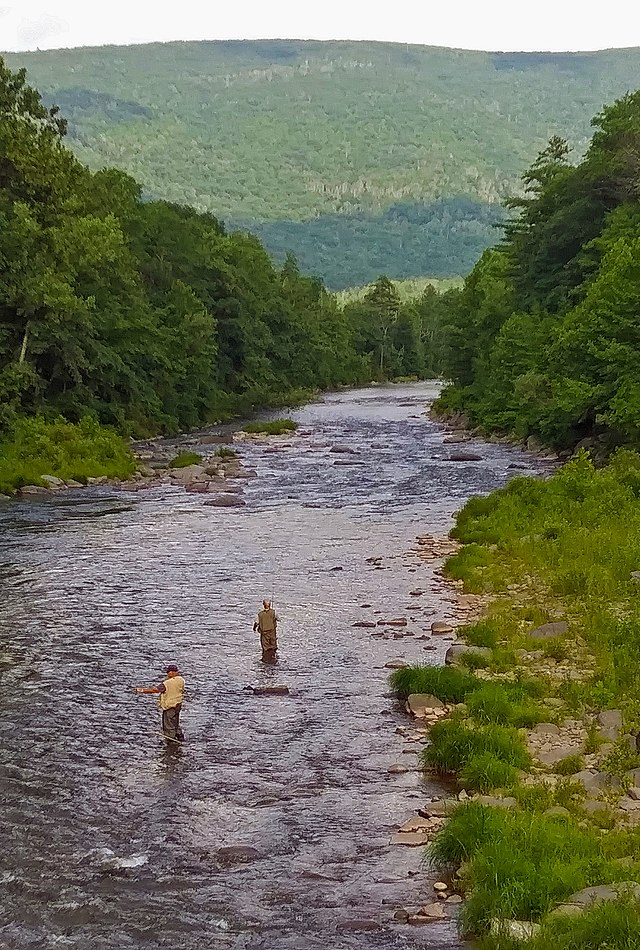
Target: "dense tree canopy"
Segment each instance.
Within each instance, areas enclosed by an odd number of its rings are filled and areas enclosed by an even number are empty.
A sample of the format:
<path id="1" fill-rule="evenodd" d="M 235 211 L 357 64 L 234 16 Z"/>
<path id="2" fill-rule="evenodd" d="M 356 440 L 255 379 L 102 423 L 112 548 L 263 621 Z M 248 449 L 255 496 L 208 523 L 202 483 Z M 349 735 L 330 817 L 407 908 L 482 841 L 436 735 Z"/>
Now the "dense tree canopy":
<path id="1" fill-rule="evenodd" d="M 524 177 L 524 195 L 509 204 L 520 213 L 506 225 L 503 243 L 483 256 L 461 290 L 449 293 L 444 337 L 445 371 L 455 384 L 443 397 L 442 406 L 464 409 L 474 422 L 523 437 L 533 435 L 557 447 L 571 446 L 588 437 L 609 444 L 638 444 L 640 440 L 640 92 L 626 95 L 594 117 L 594 136 L 581 163 L 569 165 L 567 143 L 554 137 Z"/>
<path id="2" fill-rule="evenodd" d="M 24 71 L 13 73 L 0 62 L 0 426 L 6 427 L 17 415 L 43 410 L 59 411 L 72 420 L 92 409 L 100 420 L 137 432 L 196 425 L 232 409 L 283 401 L 296 388 L 328 387 L 369 377 L 367 358 L 355 356 L 350 325 L 332 297 L 318 281 L 302 276 L 292 259 L 279 271 L 257 239 L 245 233 L 228 234 L 213 216 L 164 202 L 142 202 L 140 187 L 124 173 L 111 170 L 90 173 L 63 145 L 65 125 L 55 109 L 44 108 L 36 92 L 26 85 Z"/>
<path id="3" fill-rule="evenodd" d="M 384 272 L 391 277 L 466 275 L 496 236 L 492 226 L 500 214 L 500 202 L 513 191 L 525 166 L 553 132 L 560 131 L 579 155 L 588 144 L 590 115 L 634 85 L 640 64 L 640 51 L 634 49 L 579 53 L 489 53 L 392 43 L 264 40 L 174 43 L 10 54 L 10 66 L 27 66 L 29 79 L 68 116 L 70 144 L 78 157 L 95 171 L 105 165 L 120 167 L 143 185 L 144 195 L 210 211 L 232 228 L 244 227 L 256 233 L 281 265 L 292 249 L 306 272 L 320 275 L 331 290 L 368 283 Z"/>

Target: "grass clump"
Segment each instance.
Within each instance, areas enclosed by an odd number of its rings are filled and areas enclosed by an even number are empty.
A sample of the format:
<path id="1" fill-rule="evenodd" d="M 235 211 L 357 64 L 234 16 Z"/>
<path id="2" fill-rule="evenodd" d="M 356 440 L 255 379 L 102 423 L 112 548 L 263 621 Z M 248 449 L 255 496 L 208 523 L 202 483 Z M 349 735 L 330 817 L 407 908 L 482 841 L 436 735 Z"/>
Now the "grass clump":
<path id="1" fill-rule="evenodd" d="M 459 654 L 457 661 L 468 669 L 470 670 L 485 669 L 491 665 L 491 660 L 490 658 L 474 652 L 470 650 Z"/>
<path id="2" fill-rule="evenodd" d="M 463 628 L 460 632 L 462 637 L 466 643 L 472 646 L 483 647 L 487 647 L 493 649 L 497 647 L 500 637 L 500 632 L 497 626 L 495 618 L 485 618 Z"/>
<path id="3" fill-rule="evenodd" d="M 544 922 L 541 930 L 533 941 L 527 944 L 528 950 L 548 950 L 555 947 L 565 950 L 637 950 L 640 946 L 640 902 L 624 896 L 617 901 L 601 903 L 579 916 L 551 918 Z"/>
<path id="4" fill-rule="evenodd" d="M 530 728 L 546 719 L 545 711 L 533 702 L 528 690 L 537 688 L 535 681 L 517 683 L 504 683 L 488 681 L 471 694 L 466 701 L 470 717 L 479 723 L 492 723 L 515 726 L 517 728 Z"/>
<path id="5" fill-rule="evenodd" d="M 411 693 L 426 693 L 434 695 L 447 704 L 455 704 L 464 702 L 470 693 L 481 686 L 480 681 L 468 673 L 452 667 L 411 666 L 396 670 L 390 675 L 390 684 L 400 699 L 406 699 Z"/>
<path id="6" fill-rule="evenodd" d="M 99 424 L 92 416 L 86 416 L 75 425 L 62 418 L 49 420 L 39 417 L 20 419 L 15 423 L 0 445 L 0 493 L 10 493 L 27 484 L 42 485 L 42 475 L 52 475 L 67 481 L 72 479 L 85 484 L 89 478 L 103 476 L 121 479 L 129 478 L 136 470 L 136 462 L 128 446 L 116 432 Z"/>
<path id="7" fill-rule="evenodd" d="M 215 452 L 215 456 L 222 459 L 233 459 L 238 457 L 238 452 L 233 449 L 222 447 Z"/>
<path id="8" fill-rule="evenodd" d="M 465 723 L 455 718 L 440 721 L 433 726 L 430 733 L 431 743 L 422 754 L 424 764 L 438 772 L 448 774 L 460 773 L 472 760 L 479 756 L 489 756 L 516 769 L 525 769 L 529 767 L 531 759 L 521 737 L 515 729 L 493 724 L 473 728 Z M 486 769 L 486 759 L 482 760 Z"/>
<path id="9" fill-rule="evenodd" d="M 247 423 L 244 427 L 244 431 L 250 434 L 264 434 L 276 436 L 295 431 L 298 427 L 298 423 L 290 419 L 279 419 L 267 422 L 253 422 Z"/>
<path id="10" fill-rule="evenodd" d="M 465 862 L 463 885 L 468 894 L 462 917 L 466 932 L 480 934 L 486 933 L 493 918 L 528 920 L 538 921 L 548 910 L 582 888 L 594 884 L 624 880 L 630 869 L 616 863 L 597 831 L 523 811 L 491 809 L 472 802 L 459 806 L 431 844 L 429 851 L 431 859 L 439 866 L 454 866 Z M 565 946 L 559 943 L 546 946 Z"/>
<path id="11" fill-rule="evenodd" d="M 585 765 L 584 757 L 580 754 L 573 754 L 568 756 L 567 756 L 556 763 L 553 769 L 554 773 L 564 776 L 571 776 L 584 769 Z"/>
<path id="12" fill-rule="evenodd" d="M 517 769 L 512 765 L 496 757 L 489 751 L 472 756 L 460 770 L 459 781 L 463 788 L 470 791 L 487 792 L 497 788 L 508 788 L 517 782 Z"/>
<path id="13" fill-rule="evenodd" d="M 203 461 L 202 456 L 194 452 L 186 451 L 182 451 L 169 462 L 169 468 L 174 469 L 178 469 L 190 466 L 190 465 L 199 464 Z"/>

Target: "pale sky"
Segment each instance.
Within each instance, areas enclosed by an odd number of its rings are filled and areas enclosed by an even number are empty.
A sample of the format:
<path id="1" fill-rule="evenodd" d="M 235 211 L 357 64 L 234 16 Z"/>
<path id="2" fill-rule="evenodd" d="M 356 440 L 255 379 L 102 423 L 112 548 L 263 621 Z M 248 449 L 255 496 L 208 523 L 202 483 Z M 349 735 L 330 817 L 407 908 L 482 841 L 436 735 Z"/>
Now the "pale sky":
<path id="1" fill-rule="evenodd" d="M 197 39 L 311 38 L 320 39 L 366 39 L 487 50 L 589 50 L 616 47 L 640 46 L 640 4 L 635 0 L 471 0 L 396 0 L 390 3 L 379 0 L 198 0 L 184 0 L 170 4 L 163 0 L 41 0 L 0 0 L 0 50 L 23 50 Z"/>

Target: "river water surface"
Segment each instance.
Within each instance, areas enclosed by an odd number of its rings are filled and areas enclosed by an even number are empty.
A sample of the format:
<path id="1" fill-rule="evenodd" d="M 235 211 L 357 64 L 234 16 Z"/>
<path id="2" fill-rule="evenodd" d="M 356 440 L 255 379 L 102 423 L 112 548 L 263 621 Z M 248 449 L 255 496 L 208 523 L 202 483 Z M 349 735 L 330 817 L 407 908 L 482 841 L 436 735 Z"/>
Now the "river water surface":
<path id="1" fill-rule="evenodd" d="M 101 488 L 0 505 L 0 790 L 2 794 L 0 946 L 9 950 L 28 948 L 245 948 L 251 950 L 460 948 L 454 923 L 410 927 L 393 921 L 393 911 L 430 901 L 430 877 L 418 849 L 388 846 L 390 834 L 438 790 L 412 770 L 402 776 L 387 772 L 394 762 L 415 766 L 417 749 L 394 731 L 406 721 L 388 694 L 387 661 L 440 662 L 449 640 L 434 637 L 438 650 L 425 653 L 426 641 L 413 637 L 380 639 L 351 624 L 359 620 L 406 616 L 417 636 L 454 609 L 433 570 L 410 553 L 420 533 L 447 533 L 453 512 L 471 495 L 490 491 L 534 461 L 511 447 L 471 443 L 483 461 L 452 463 L 443 430 L 423 414 L 438 387 L 418 384 L 365 389 L 333 395 L 292 414 L 302 426 L 289 447 L 241 446 L 242 457 L 259 475 L 247 484 L 245 509 L 204 508 L 202 497 L 168 486 L 134 494 Z M 131 686 L 157 683 L 171 660 L 181 665 L 189 688 L 182 719 L 188 742 L 168 751 L 159 735 L 155 697 L 133 695 Z M 275 668 L 261 664 L 252 618 L 264 596 L 273 596 L 280 618 L 280 660 Z M 255 696 L 245 687 L 286 683 L 290 696 Z M 221 850 L 242 845 L 256 850 L 245 855 Z M 419 602 L 408 593 L 417 586 L 427 591 Z M 358 454 L 330 453 L 337 444 Z"/>

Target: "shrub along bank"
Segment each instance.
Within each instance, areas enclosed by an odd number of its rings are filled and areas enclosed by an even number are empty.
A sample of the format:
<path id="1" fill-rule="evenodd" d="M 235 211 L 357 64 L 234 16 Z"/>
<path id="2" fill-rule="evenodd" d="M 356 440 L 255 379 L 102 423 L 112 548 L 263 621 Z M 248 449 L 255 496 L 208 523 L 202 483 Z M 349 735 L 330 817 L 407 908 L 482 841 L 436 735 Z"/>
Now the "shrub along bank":
<path id="1" fill-rule="evenodd" d="M 627 950 L 640 946 L 640 765 L 635 739 L 640 729 L 640 573 L 640 477 L 640 456 L 621 450 L 604 469 L 596 470 L 584 452 L 547 481 L 521 477 L 488 497 L 472 499 L 459 513 L 452 535 L 464 545 L 446 564 L 447 573 L 468 591 L 496 595 L 484 619 L 460 631 L 471 652 L 459 658 L 460 668 L 412 668 L 396 671 L 391 680 L 401 698 L 413 692 L 430 692 L 450 706 L 450 716 L 433 726 L 423 760 L 425 768 L 453 776 L 471 799 L 460 803 L 430 845 L 430 857 L 441 868 L 458 869 L 457 884 L 466 898 L 461 920 L 465 930 L 480 937 L 484 950 L 512 950 L 515 946 Z M 470 671 L 468 664 L 478 647 L 484 648 L 486 666 Z M 512 921 L 534 922 L 534 927 L 521 927 Z M 472 800 L 490 791 L 493 799 Z"/>
<path id="2" fill-rule="evenodd" d="M 9 435 L 0 444 L 0 494 L 9 493 L 25 485 L 45 485 L 41 476 L 50 475 L 65 481 L 73 480 L 86 485 L 88 479 L 101 476 L 122 479 L 130 477 L 136 469 L 136 462 L 124 440 L 114 431 L 98 424 L 92 417 L 85 417 L 77 425 L 60 418 L 48 421 L 40 417 L 22 418 L 14 424 Z"/>

